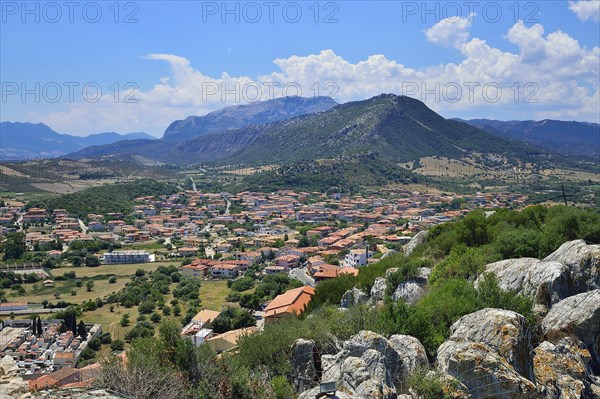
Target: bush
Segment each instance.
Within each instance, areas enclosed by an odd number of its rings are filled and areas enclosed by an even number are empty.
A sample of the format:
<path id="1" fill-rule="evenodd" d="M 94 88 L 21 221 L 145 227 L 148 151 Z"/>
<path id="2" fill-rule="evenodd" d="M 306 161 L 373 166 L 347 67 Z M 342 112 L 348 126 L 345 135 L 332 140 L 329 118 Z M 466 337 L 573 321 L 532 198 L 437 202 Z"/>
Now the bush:
<path id="1" fill-rule="evenodd" d="M 86 360 L 87 360 L 91 359 L 95 357 L 95 351 L 93 350 L 88 346 L 81 352 L 81 359 Z"/>
<path id="2" fill-rule="evenodd" d="M 155 324 L 160 322 L 161 321 L 161 317 L 159 313 L 155 312 L 150 316 L 150 320 Z"/>
<path id="3" fill-rule="evenodd" d="M 242 292 L 251 289 L 254 285 L 254 279 L 250 277 L 245 276 L 245 277 L 238 278 L 237 280 L 233 281 L 231 285 L 231 289 L 238 292 Z"/>
<path id="4" fill-rule="evenodd" d="M 115 284 L 117 281 L 117 277 L 115 276 L 111 276 L 110 278 L 109 276 L 108 283 L 111 284 Z"/>
<path id="5" fill-rule="evenodd" d="M 110 349 L 113 351 L 120 351 L 124 350 L 124 342 L 121 340 L 113 340 L 110 345 Z"/>
<path id="6" fill-rule="evenodd" d="M 93 350 L 96 351 L 98 351 L 101 347 L 102 343 L 101 342 L 98 338 L 92 338 L 88 343 L 88 347 Z"/>
<path id="7" fill-rule="evenodd" d="M 308 306 L 308 310 L 315 309 L 324 305 L 339 305 L 339 304 L 344 293 L 348 290 L 352 289 L 356 282 L 355 276 L 348 274 L 344 274 L 334 278 L 323 281 L 318 284 L 315 290 L 315 294 Z"/>
<path id="8" fill-rule="evenodd" d="M 453 395 L 444 392 L 444 386 L 442 378 L 440 374 L 425 367 L 420 367 L 413 371 L 413 372 L 409 377 L 407 382 L 410 389 L 421 399 L 451 399 Z"/>
<path id="9" fill-rule="evenodd" d="M 241 298 L 241 294 L 238 292 L 230 292 L 226 297 L 226 301 L 229 302 L 239 302 Z"/>
<path id="10" fill-rule="evenodd" d="M 154 327 L 150 322 L 145 321 L 143 322 L 139 322 L 133 327 L 134 328 L 125 334 L 125 340 L 130 341 L 137 338 L 144 338 L 153 337 L 154 333 Z"/>

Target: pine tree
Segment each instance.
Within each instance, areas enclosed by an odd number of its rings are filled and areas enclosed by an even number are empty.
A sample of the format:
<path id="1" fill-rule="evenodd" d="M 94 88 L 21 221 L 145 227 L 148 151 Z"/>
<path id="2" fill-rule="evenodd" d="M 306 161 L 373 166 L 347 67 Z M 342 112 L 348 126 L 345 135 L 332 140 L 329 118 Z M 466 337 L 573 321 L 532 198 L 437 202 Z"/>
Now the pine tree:
<path id="1" fill-rule="evenodd" d="M 73 313 L 72 318 L 71 330 L 75 336 L 77 329 L 77 321 L 75 313 L 74 315 Z"/>

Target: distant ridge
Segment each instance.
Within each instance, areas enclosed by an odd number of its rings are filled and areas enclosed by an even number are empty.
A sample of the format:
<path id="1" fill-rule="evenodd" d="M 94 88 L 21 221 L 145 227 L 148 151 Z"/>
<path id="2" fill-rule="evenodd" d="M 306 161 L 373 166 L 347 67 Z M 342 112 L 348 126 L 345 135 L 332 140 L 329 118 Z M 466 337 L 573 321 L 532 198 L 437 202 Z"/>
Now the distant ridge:
<path id="1" fill-rule="evenodd" d="M 145 133 L 138 133 L 120 134 L 112 132 L 99 133 L 81 137 L 58 133 L 43 123 L 11 122 L 0 122 L 0 160 L 19 160 L 39 158 L 52 158 L 76 151 L 92 145 L 103 145 L 122 140 L 143 139 L 149 140 L 155 138 Z"/>
<path id="2" fill-rule="evenodd" d="M 494 135 L 529 143 L 568 155 L 577 155 L 590 157 L 598 159 L 600 155 L 600 125 L 595 123 L 571 121 L 565 121 L 546 119 L 539 121 L 530 120 L 526 121 L 503 121 L 484 119 L 473 119 L 471 120 L 461 120 Z"/>

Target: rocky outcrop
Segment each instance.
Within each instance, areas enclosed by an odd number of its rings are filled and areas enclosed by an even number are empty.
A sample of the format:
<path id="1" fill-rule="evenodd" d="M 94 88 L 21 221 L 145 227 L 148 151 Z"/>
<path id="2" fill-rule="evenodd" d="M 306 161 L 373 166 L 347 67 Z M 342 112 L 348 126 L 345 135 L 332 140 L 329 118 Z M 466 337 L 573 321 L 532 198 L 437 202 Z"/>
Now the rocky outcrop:
<path id="1" fill-rule="evenodd" d="M 400 283 L 392 295 L 392 301 L 398 301 L 402 300 L 409 304 L 414 304 L 424 295 L 425 291 L 424 285 L 420 284 L 414 280 L 409 280 L 405 282 Z"/>
<path id="2" fill-rule="evenodd" d="M 589 378 L 588 367 L 591 360 L 590 354 L 581 341 L 573 337 L 566 336 L 560 339 L 555 343 L 544 341 L 535 349 L 534 367 L 538 391 L 547 399 L 581 399 L 592 398 L 594 382 Z"/>
<path id="3" fill-rule="evenodd" d="M 451 326 L 451 335 L 450 340 L 460 341 L 462 340 L 486 344 L 496 351 L 499 355 L 512 365 L 517 373 L 530 380 L 534 381 L 532 357 L 530 350 L 530 343 L 531 339 L 528 322 L 522 315 L 511 311 L 487 308 L 464 316 Z"/>
<path id="4" fill-rule="evenodd" d="M 497 276 L 499 285 L 503 290 L 510 290 L 528 297 L 532 299 L 538 304 L 548 307 L 572 294 L 570 284 L 570 275 L 568 267 L 561 263 L 556 261 L 541 261 L 535 258 L 521 258 L 519 259 L 509 259 L 496 262 L 487 265 L 484 274 L 477 279 L 475 285 L 479 285 L 483 277 L 488 273 L 492 273 Z"/>
<path id="5" fill-rule="evenodd" d="M 420 367 L 424 367 L 429 364 L 425 348 L 417 338 L 406 335 L 394 335 L 389 338 L 389 340 L 392 346 L 401 356 L 401 361 L 403 366 L 398 377 L 401 381 L 405 381 L 409 376 L 411 372 Z"/>
<path id="6" fill-rule="evenodd" d="M 5 356 L 0 359 L 0 399 L 5 399 L 26 398 L 31 397 L 28 393 L 28 384 L 23 380 L 19 374 L 19 370 L 13 358 L 9 356 Z"/>
<path id="7" fill-rule="evenodd" d="M 387 286 L 386 279 L 378 276 L 375 280 L 373 285 L 370 291 L 370 303 L 373 304 L 384 299 Z"/>
<path id="8" fill-rule="evenodd" d="M 345 308 L 349 308 L 356 305 L 361 305 L 365 304 L 369 301 L 369 297 L 366 293 L 359 289 L 355 287 L 345 292 L 342 298 L 340 303 L 340 307 Z"/>
<path id="9" fill-rule="evenodd" d="M 392 300 L 397 301 L 402 300 L 409 304 L 414 304 L 426 293 L 425 288 L 427 284 L 428 278 L 432 270 L 428 268 L 420 268 L 418 276 L 401 283 L 398 286 L 392 295 Z"/>
<path id="10" fill-rule="evenodd" d="M 529 326 L 524 317 L 514 312 L 498 309 L 484 309 L 464 316 L 451 326 L 451 337 L 439 347 L 437 360 L 440 371 L 453 377 L 465 385 L 474 399 L 492 397 L 502 399 L 515 399 L 535 397 L 536 391 L 534 383 L 533 365 L 530 348 Z"/>
<path id="11" fill-rule="evenodd" d="M 573 293 L 580 293 L 600 288 L 600 245 L 588 245 L 584 240 L 574 240 L 563 244 L 554 252 L 545 258 L 544 261 L 555 261 L 563 263 L 570 271 L 573 286 L 572 287 Z"/>
<path id="12" fill-rule="evenodd" d="M 487 398 L 504 399 L 528 399 L 537 397 L 536 387 L 532 382 L 522 376 L 491 347 L 485 344 L 465 341 L 459 342 L 450 340 L 443 343 L 438 350 L 438 366 L 441 371 L 457 379 L 466 386 L 472 398 L 477 399 Z"/>
<path id="13" fill-rule="evenodd" d="M 315 358 L 318 356 L 314 341 L 310 340 L 299 339 L 292 345 L 292 365 L 294 372 L 293 384 L 297 392 L 302 392 L 318 385 L 319 377 L 319 370 L 317 370 L 317 364 L 321 360 Z"/>
<path id="14" fill-rule="evenodd" d="M 536 304 L 541 305 L 548 308 L 567 297 L 591 290 L 600 288 L 600 245 L 588 245 L 582 240 L 573 240 L 562 245 L 556 251 L 541 261 L 535 258 L 508 259 L 487 265 L 483 275 L 493 272 L 498 278 L 500 287 L 505 290 L 512 290 L 534 300 Z M 476 282 L 477 286 L 483 277 L 482 275 Z"/>
<path id="15" fill-rule="evenodd" d="M 417 246 L 425 242 L 428 235 L 428 230 L 424 230 L 415 235 L 411 239 L 404 247 L 404 252 L 406 255 L 410 255 L 414 250 Z"/>
<path id="16" fill-rule="evenodd" d="M 396 385 L 405 379 L 415 367 L 428 363 L 424 348 L 416 338 L 405 336 L 392 336 L 389 340 L 378 334 L 368 331 L 362 331 L 342 344 L 342 349 L 336 355 L 325 355 L 321 358 L 323 372 L 321 382 L 335 382 L 339 392 L 343 392 L 348 398 L 357 399 L 393 399 L 397 398 L 397 392 Z M 301 393 L 300 399 L 313 399 L 319 391 L 319 386 Z"/>
<path id="17" fill-rule="evenodd" d="M 579 338 L 586 346 L 596 363 L 600 365 L 600 289 L 595 290 L 572 296 L 560 302 L 551 308 L 546 316 L 542 321 L 541 325 L 543 333 L 553 341 L 562 335 L 568 334 L 572 334 Z"/>

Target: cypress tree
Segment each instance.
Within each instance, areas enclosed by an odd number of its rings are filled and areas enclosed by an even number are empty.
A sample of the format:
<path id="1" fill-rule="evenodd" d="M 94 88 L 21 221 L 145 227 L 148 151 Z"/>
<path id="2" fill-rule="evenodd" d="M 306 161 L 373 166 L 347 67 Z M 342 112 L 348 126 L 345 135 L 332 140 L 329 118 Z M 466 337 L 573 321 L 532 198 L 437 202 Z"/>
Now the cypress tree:
<path id="1" fill-rule="evenodd" d="M 38 317 L 37 320 L 37 330 L 38 336 L 42 336 L 43 335 L 43 331 L 42 322 L 40 317 Z"/>
<path id="2" fill-rule="evenodd" d="M 77 331 L 77 335 L 84 341 L 87 335 L 87 331 L 85 325 L 83 321 L 80 321 L 78 325 Z"/>

